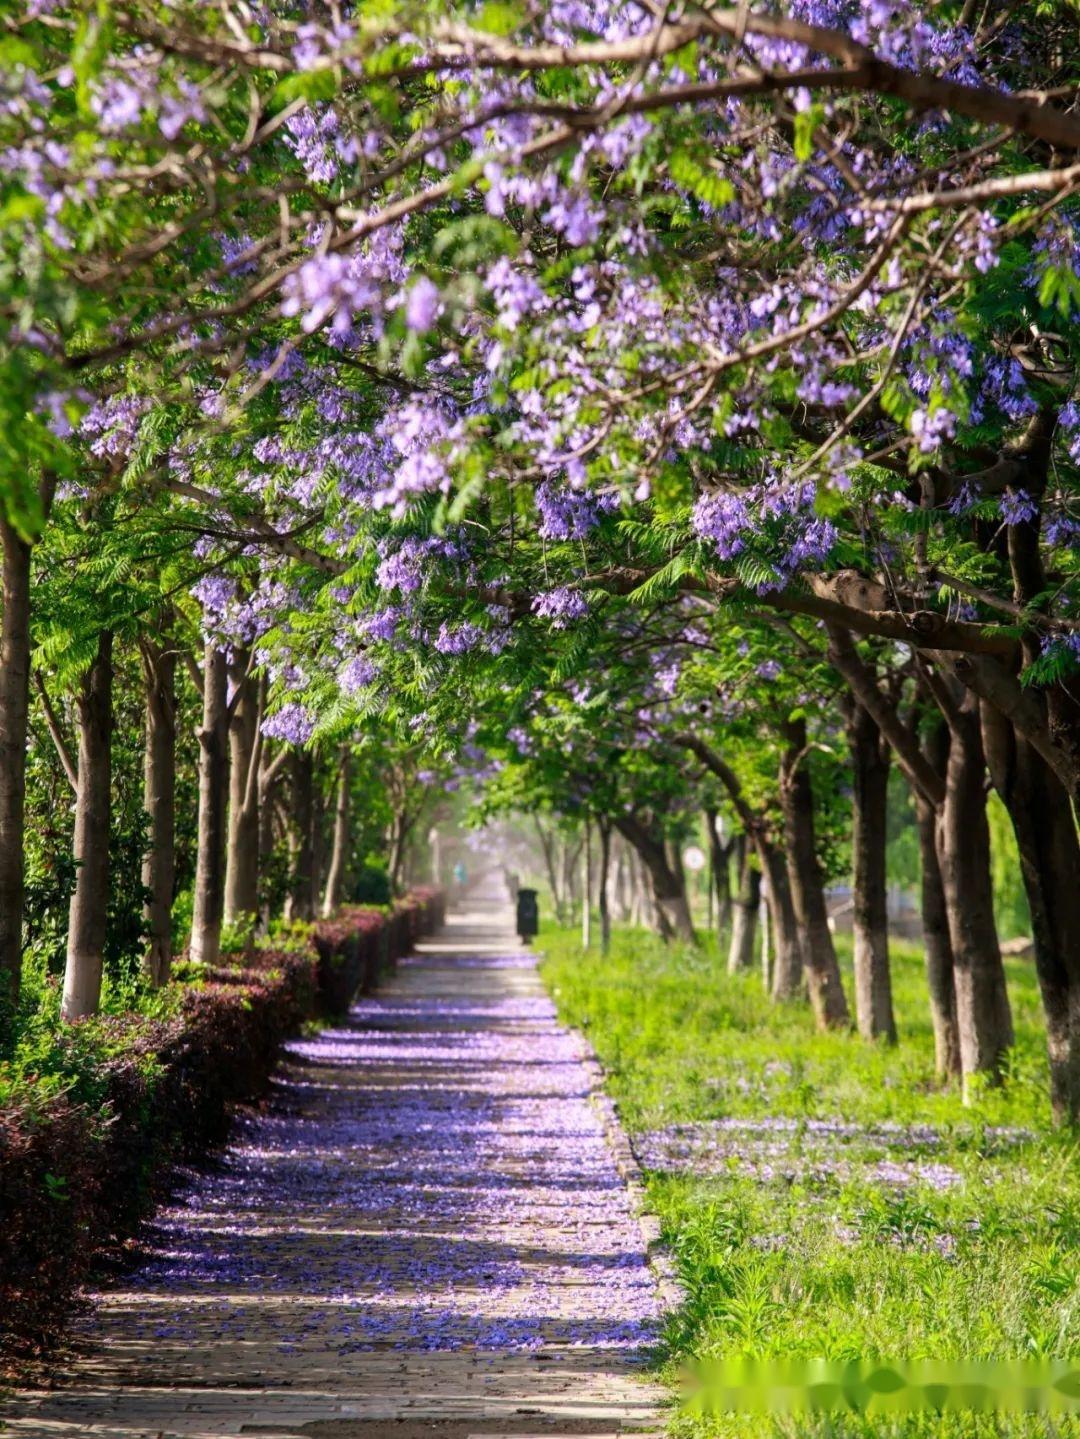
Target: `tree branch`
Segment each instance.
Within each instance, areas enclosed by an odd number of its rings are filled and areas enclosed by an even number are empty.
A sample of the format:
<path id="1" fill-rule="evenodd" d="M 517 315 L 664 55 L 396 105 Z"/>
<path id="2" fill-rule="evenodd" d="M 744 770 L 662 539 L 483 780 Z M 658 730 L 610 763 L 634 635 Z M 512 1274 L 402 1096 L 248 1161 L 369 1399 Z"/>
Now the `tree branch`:
<path id="1" fill-rule="evenodd" d="M 70 748 L 45 686 L 44 679 L 40 671 L 35 671 L 34 678 L 42 704 L 47 726 L 65 774 L 76 797 L 79 792 L 78 771 L 71 754 Z"/>
<path id="2" fill-rule="evenodd" d="M 830 625 L 828 629 L 830 638 L 829 661 L 843 677 L 857 702 L 867 711 L 896 754 L 898 764 L 911 784 L 935 810 L 945 801 L 945 782 L 921 751 L 916 733 L 902 722 L 895 705 L 882 693 L 874 673 L 860 658 L 848 630 Z"/>
<path id="3" fill-rule="evenodd" d="M 1072 796 L 1080 796 L 1080 765 L 1075 756 L 1055 743 L 1045 715 L 1034 694 L 1023 687 L 1018 678 L 992 659 L 980 656 L 960 655 L 947 655 L 941 657 L 958 679 L 972 692 L 988 702 L 1008 718 L 1017 730 L 1046 762 Z"/>

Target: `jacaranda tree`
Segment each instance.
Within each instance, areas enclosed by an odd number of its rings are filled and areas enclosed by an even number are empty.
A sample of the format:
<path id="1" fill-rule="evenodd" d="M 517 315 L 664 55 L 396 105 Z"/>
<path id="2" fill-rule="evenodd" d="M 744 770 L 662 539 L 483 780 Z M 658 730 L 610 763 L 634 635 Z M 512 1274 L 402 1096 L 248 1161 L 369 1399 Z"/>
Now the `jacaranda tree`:
<path id="1" fill-rule="evenodd" d="M 90 5 L 38 1 L 3 37 L 4 387 L 13 405 L 5 476 L 4 692 L 0 693 L 0 963 L 17 974 L 30 556 L 57 486 L 111 491 L 122 511 L 161 503 L 167 520 L 196 530 L 208 574 L 263 617 L 250 671 L 265 676 L 271 737 L 302 744 L 352 715 L 412 713 L 421 731 L 431 692 L 482 659 L 513 676 L 538 625 L 555 633 L 565 673 L 626 604 L 676 608 L 695 598 L 714 632 L 748 609 L 785 618 L 833 671 L 853 720 L 869 715 L 927 811 L 946 912 L 963 1073 L 997 1072 L 1010 1034 L 985 873 L 984 777 L 988 770 L 1016 828 L 1047 1015 L 1055 1107 L 1065 1117 L 1080 1109 L 1080 859 L 1073 806 L 1080 790 L 1076 491 L 1080 414 L 1075 391 L 1080 121 L 1066 103 L 1076 87 L 1075 10 L 1063 1 L 1009 12 L 963 3 L 815 0 L 780 6 L 385 7 Z M 804 723 L 788 710 L 783 822 L 774 839 L 792 871 L 795 918 L 805 937 L 822 919 L 791 862 L 808 844 Z M 203 667 L 208 734 L 222 727 L 223 661 L 212 631 Z M 222 767 L 204 777 L 207 814 L 225 805 Z M 805 972 L 829 961 L 821 933 Z M 775 629 L 782 664 L 799 646 Z"/>

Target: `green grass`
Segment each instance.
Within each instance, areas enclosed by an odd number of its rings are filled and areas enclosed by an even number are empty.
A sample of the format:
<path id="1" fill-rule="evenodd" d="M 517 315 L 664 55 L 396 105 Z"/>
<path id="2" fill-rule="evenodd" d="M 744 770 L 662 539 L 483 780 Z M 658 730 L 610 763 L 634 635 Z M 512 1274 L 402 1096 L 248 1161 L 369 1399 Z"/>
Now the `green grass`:
<path id="1" fill-rule="evenodd" d="M 564 1019 L 587 1032 L 609 1074 L 609 1087 L 637 1149 L 659 1166 L 648 1174 L 648 1191 L 688 1295 L 668 1325 L 664 1357 L 669 1375 L 694 1357 L 1029 1358 L 1080 1353 L 1080 1175 L 1075 1138 L 1051 1130 L 1041 1013 L 1033 968 L 1022 960 L 1007 966 L 1018 1039 L 1007 1084 L 964 1108 L 955 1090 L 937 1086 L 921 953 L 910 944 L 893 946 L 895 1000 L 902 1041 L 895 1049 L 867 1044 L 851 1034 L 817 1034 L 805 1004 L 774 1006 L 763 993 L 759 975 L 728 977 L 714 949 L 666 948 L 646 932 L 617 930 L 609 957 L 582 953 L 577 933 L 545 930 L 543 973 Z M 694 1434 L 1050 1435 L 1080 1433 L 1073 1418 L 911 1415 L 894 1420 L 725 1416 L 681 1422 Z M 677 1172 L 648 1135 L 669 1125 L 738 1121 L 718 1136 L 722 1149 L 708 1157 L 708 1173 Z M 842 1121 L 855 1133 L 822 1134 L 819 1121 Z M 849 951 L 840 939 L 850 995 Z"/>

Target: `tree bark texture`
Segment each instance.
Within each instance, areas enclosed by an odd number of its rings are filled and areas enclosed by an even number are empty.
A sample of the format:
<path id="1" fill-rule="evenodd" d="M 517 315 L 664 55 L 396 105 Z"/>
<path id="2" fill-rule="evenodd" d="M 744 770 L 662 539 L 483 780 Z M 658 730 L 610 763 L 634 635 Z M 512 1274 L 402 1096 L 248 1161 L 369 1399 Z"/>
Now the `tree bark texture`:
<path id="1" fill-rule="evenodd" d="M 219 961 L 224 904 L 224 864 L 226 841 L 226 805 L 228 778 L 227 666 L 225 653 L 209 642 L 205 651 L 203 674 L 203 713 L 199 739 L 199 792 L 196 869 L 190 953 L 195 962 L 212 965 Z"/>
<path id="2" fill-rule="evenodd" d="M 771 920 L 773 947 L 771 993 L 774 1000 L 780 1001 L 796 997 L 801 993 L 804 981 L 804 972 L 801 940 L 784 856 L 774 845 L 762 839 L 757 844 L 762 870 L 768 879 L 767 903 Z"/>
<path id="3" fill-rule="evenodd" d="M 623 815 L 614 821 L 621 834 L 635 848 L 648 877 L 660 934 L 664 939 L 678 938 L 690 943 L 697 943 L 683 877 L 670 865 L 663 836 L 634 815 Z"/>
<path id="4" fill-rule="evenodd" d="M 322 905 L 323 918 L 330 918 L 341 905 L 345 889 L 351 848 L 350 797 L 351 760 L 349 748 L 343 746 L 339 757 L 333 833 L 330 861 Z"/>
<path id="5" fill-rule="evenodd" d="M 723 841 L 720 834 L 717 811 L 713 809 L 706 809 L 706 825 L 709 838 L 713 887 L 717 907 L 716 918 L 716 931 L 721 934 L 727 930 L 732 920 L 732 896 L 729 861 L 736 845 L 734 840 Z"/>
<path id="6" fill-rule="evenodd" d="M 223 914 L 225 923 L 232 924 L 256 917 L 259 904 L 259 802 L 258 781 L 260 704 L 258 679 L 250 673 L 250 653 L 242 647 L 234 651 L 229 667 L 229 679 L 233 692 L 230 704 L 228 736 L 229 758 L 229 791 Z"/>
<path id="7" fill-rule="evenodd" d="M 921 919 L 931 1017 L 935 1040 L 935 1071 L 941 1081 L 961 1074 L 961 1066 L 953 958 L 946 902 L 936 850 L 936 811 L 922 795 L 915 795 L 921 865 Z"/>
<path id="8" fill-rule="evenodd" d="M 78 783 L 74 830 L 75 888 L 70 902 L 68 940 L 61 1016 L 68 1021 L 95 1014 L 99 1008 L 108 910 L 109 849 L 111 790 L 112 691 L 112 632 L 100 632 L 96 657 L 83 677 L 78 698 Z"/>
<path id="9" fill-rule="evenodd" d="M 310 750 L 295 748 L 291 756 L 290 768 L 292 817 L 292 870 L 286 908 L 287 919 L 309 921 L 315 917 L 315 892 L 313 825 L 314 821 L 314 757 Z"/>
<path id="10" fill-rule="evenodd" d="M 732 900 L 733 914 L 727 971 L 732 974 L 748 970 L 753 966 L 761 888 L 761 875 L 754 861 L 753 847 L 746 834 L 740 834 L 735 841 L 734 848 L 737 876 L 737 888 Z"/>
<path id="11" fill-rule="evenodd" d="M 853 867 L 853 938 L 855 1002 L 857 1027 L 862 1037 L 896 1043 L 897 1033 L 893 1009 L 888 934 L 886 851 L 890 752 L 873 718 L 863 706 L 855 702 L 850 708 L 847 726 L 853 778 L 852 848 Z"/>
<path id="12" fill-rule="evenodd" d="M 962 1073 L 966 1092 L 975 1074 L 1000 1079 L 1005 1055 L 1013 1040 L 1012 1021 L 994 915 L 985 786 L 986 769 L 979 727 L 978 701 L 970 695 L 949 711 L 950 740 L 944 802 L 938 811 L 936 832 L 938 860 L 947 910 L 953 961 Z"/>
<path id="13" fill-rule="evenodd" d="M 601 948 L 602 954 L 606 955 L 610 951 L 611 931 L 611 922 L 609 890 L 612 827 L 609 819 L 602 817 L 598 821 L 600 843 L 599 860 L 598 896 Z"/>
<path id="14" fill-rule="evenodd" d="M 1053 1111 L 1057 1122 L 1074 1123 L 1080 1118 L 1080 845 L 1069 795 L 1041 756 L 996 713 L 983 706 L 983 736 L 992 780 L 1010 815 L 1017 842 L 1024 884 L 1031 916 L 1036 969 L 1046 1018 Z"/>
<path id="15" fill-rule="evenodd" d="M 828 920 L 822 874 L 816 851 L 813 792 L 806 763 L 807 739 L 805 720 L 797 719 L 785 724 L 786 747 L 781 760 L 780 790 L 791 893 L 803 947 L 803 961 L 811 1003 L 821 1028 L 845 1026 L 851 1022 Z"/>
<path id="16" fill-rule="evenodd" d="M 172 910 L 175 870 L 176 696 L 176 654 L 172 649 L 146 637 L 140 643 L 146 695 L 146 725 L 144 759 L 144 806 L 148 819 L 148 846 L 142 869 L 142 884 L 148 895 L 144 910 L 148 941 L 144 968 L 152 986 L 159 987 L 168 980 L 172 958 Z"/>
<path id="17" fill-rule="evenodd" d="M 9 1025 L 18 1001 L 21 973 L 24 882 L 24 830 L 26 750 L 29 703 L 30 655 L 30 598 L 31 548 L 4 519 L 0 519 L 0 543 L 2 547 L 2 617 L 0 621 L 0 1039 Z"/>

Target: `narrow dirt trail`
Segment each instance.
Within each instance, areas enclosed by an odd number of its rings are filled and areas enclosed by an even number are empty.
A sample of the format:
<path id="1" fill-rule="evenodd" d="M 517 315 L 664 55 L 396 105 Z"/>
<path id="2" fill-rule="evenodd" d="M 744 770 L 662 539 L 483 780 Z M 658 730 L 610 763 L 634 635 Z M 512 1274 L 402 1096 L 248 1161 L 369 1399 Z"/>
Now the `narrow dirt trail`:
<path id="1" fill-rule="evenodd" d="M 557 1023 L 530 956 L 522 955 L 498 890 L 480 895 L 373 997 L 360 1002 L 341 1026 L 289 1045 L 265 1112 L 239 1120 L 232 1142 L 214 1169 L 197 1175 L 151 1228 L 143 1262 L 118 1285 L 101 1293 L 77 1330 L 81 1354 L 60 1390 L 21 1393 L 0 1409 L 12 1436 L 99 1435 L 119 1439 L 260 1435 L 371 1439 L 375 1436 L 612 1433 L 659 1427 L 661 1393 L 640 1375 L 645 1350 L 658 1331 L 659 1299 L 627 1192 L 588 1095 L 591 1078 L 581 1042 Z"/>

